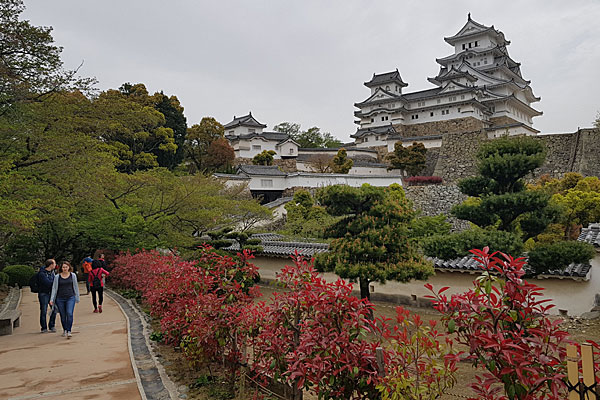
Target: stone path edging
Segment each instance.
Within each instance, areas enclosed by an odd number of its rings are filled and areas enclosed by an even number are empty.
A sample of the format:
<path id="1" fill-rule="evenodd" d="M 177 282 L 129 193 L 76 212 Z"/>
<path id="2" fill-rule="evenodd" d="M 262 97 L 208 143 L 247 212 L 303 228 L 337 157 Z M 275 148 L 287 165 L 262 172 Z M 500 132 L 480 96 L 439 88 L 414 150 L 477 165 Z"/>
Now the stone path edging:
<path id="1" fill-rule="evenodd" d="M 144 317 L 132 301 L 123 297 L 114 291 L 105 288 L 105 293 L 113 299 L 121 309 L 126 318 L 128 327 L 128 346 L 131 360 L 139 390 L 143 400 L 172 400 L 178 398 L 178 393 L 176 387 L 166 373 L 153 351 L 150 342 L 148 325 Z"/>

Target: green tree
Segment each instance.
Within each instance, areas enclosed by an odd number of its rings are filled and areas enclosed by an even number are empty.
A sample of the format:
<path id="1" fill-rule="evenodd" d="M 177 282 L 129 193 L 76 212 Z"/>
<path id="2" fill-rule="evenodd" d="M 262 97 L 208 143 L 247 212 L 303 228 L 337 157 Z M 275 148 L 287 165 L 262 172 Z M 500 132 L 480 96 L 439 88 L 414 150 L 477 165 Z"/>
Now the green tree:
<path id="1" fill-rule="evenodd" d="M 353 165 L 353 160 L 347 157 L 347 153 L 345 149 L 341 148 L 331 161 L 331 169 L 333 173 L 344 174 L 348 174 L 351 169 Z"/>
<path id="2" fill-rule="evenodd" d="M 366 184 L 359 188 L 339 185 L 326 187 L 319 191 L 317 197 L 320 204 L 324 206 L 329 214 L 342 218 L 326 230 L 326 236 L 335 239 L 330 243 L 330 252 L 319 254 L 316 260 L 316 267 L 322 271 L 331 271 L 354 282 L 358 280 L 362 298 L 369 298 L 369 282 L 385 283 L 388 279 L 406 283 L 412 279 L 426 279 L 434 273 L 432 265 L 423 260 L 411 237 L 410 227 L 415 214 L 400 185 L 392 185 L 388 188 L 377 188 Z"/>
<path id="3" fill-rule="evenodd" d="M 300 190 L 295 193 L 292 201 L 288 202 L 285 206 L 287 212 L 285 225 L 282 231 L 283 234 L 304 238 L 323 238 L 327 226 L 331 225 L 336 221 L 336 217 L 329 215 L 324 207 L 316 204 L 314 199 L 308 190 Z"/>
<path id="4" fill-rule="evenodd" d="M 271 150 L 263 150 L 262 152 L 254 156 L 254 157 L 252 161 L 254 165 L 262 165 L 269 166 L 273 164 L 274 157 L 273 157 L 276 153 L 275 151 Z"/>
<path id="5" fill-rule="evenodd" d="M 327 132 L 321 132 L 320 128 L 316 127 L 312 127 L 305 131 L 301 131 L 301 126 L 296 123 L 283 122 L 273 127 L 274 131 L 288 134 L 294 141 L 298 143 L 301 148 L 339 148 L 343 143 Z"/>
<path id="6" fill-rule="evenodd" d="M 174 143 L 177 147 L 175 153 L 167 152 L 159 152 L 157 161 L 160 166 L 164 166 L 172 170 L 177 166 L 183 162 L 185 155 L 185 143 L 187 131 L 187 122 L 183 112 L 184 110 L 176 96 L 167 96 L 161 92 L 155 93 L 153 97 L 155 100 L 154 108 L 164 115 L 165 119 L 165 127 L 170 128 L 173 132 Z"/>
<path id="7" fill-rule="evenodd" d="M 118 90 L 109 90 L 100 94 L 94 102 L 94 112 L 98 114 L 98 119 L 104 119 L 107 115 L 110 122 L 98 126 L 95 130 L 98 138 L 112 147 L 119 161 L 117 167 L 119 171 L 130 173 L 140 170 L 145 170 L 161 166 L 158 161 L 160 157 L 164 158 L 176 153 L 177 147 L 175 143 L 173 130 L 165 126 L 166 122 L 164 115 L 153 107 L 150 99 L 146 100 L 152 105 L 144 106 L 143 102 L 148 97 L 144 87 L 143 93 L 145 97 L 142 101 L 138 101 L 141 96 L 139 90 L 137 96 L 125 94 Z"/>
<path id="8" fill-rule="evenodd" d="M 390 165 L 389 169 L 399 169 L 407 171 L 410 176 L 415 176 L 425 167 L 427 150 L 423 144 L 415 142 L 411 145 L 405 148 L 400 141 L 394 144 L 394 151 L 389 154 L 387 158 L 391 165 Z"/>
<path id="9" fill-rule="evenodd" d="M 224 137 L 224 127 L 214 117 L 203 117 L 199 124 L 195 124 L 187 130 L 187 137 L 185 147 L 186 156 L 193 164 L 196 171 L 202 171 L 208 168 L 207 163 L 208 150 L 211 143 L 216 140 Z"/>
<path id="10" fill-rule="evenodd" d="M 528 137 L 506 138 L 495 139 L 483 145 L 478 154 L 479 163 L 478 168 L 480 175 L 459 181 L 459 187 L 462 192 L 474 198 L 452 208 L 452 212 L 457 218 L 467 220 L 482 228 L 492 228 L 517 234 L 524 240 L 543 232 L 546 227 L 557 215 L 556 209 L 548 206 L 550 196 L 540 191 L 526 190 L 523 178 L 542 164 L 545 158 L 545 152 L 541 142 L 533 138 Z"/>
<path id="11" fill-rule="evenodd" d="M 2 44 L 0 48 L 0 115 L 4 114 L 14 106 L 20 103 L 39 100 L 52 93 L 61 91 L 80 90 L 90 90 L 95 80 L 87 78 L 77 78 L 77 70 L 65 70 L 60 56 L 62 48 L 54 44 L 51 27 L 38 27 L 31 25 L 29 21 L 19 19 L 25 8 L 23 0 L 2 0 L 0 4 L 0 36 Z"/>

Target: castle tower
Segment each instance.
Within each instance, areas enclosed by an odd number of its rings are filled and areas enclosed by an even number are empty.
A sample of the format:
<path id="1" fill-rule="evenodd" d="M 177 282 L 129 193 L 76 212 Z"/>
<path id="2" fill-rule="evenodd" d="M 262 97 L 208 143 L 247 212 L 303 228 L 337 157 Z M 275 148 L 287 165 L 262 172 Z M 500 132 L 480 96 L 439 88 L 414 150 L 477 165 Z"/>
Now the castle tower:
<path id="1" fill-rule="evenodd" d="M 485 130 L 490 138 L 506 134 L 513 135 L 522 134 L 531 135 L 539 133 L 533 126 L 533 117 L 543 114 L 530 105 L 541 99 L 533 94 L 529 81 L 522 77 L 519 64 L 509 56 L 507 47 L 510 43 L 501 31 L 474 21 L 469 14 L 465 25 L 454 35 L 443 39 L 455 49 L 453 54 L 436 60 L 440 67 L 439 73 L 428 81 L 437 87 L 415 92 L 403 93 L 402 89 L 408 85 L 402 81 L 398 70 L 382 74 L 374 74 L 372 79 L 364 84 L 372 91 L 367 99 L 354 105 L 360 110 L 355 111 L 356 122 L 360 127 L 353 136 L 358 147 L 372 147 L 387 146 L 389 152 L 397 141 L 411 143 L 415 141 L 422 142 L 428 147 L 439 146 L 443 133 L 476 131 Z"/>

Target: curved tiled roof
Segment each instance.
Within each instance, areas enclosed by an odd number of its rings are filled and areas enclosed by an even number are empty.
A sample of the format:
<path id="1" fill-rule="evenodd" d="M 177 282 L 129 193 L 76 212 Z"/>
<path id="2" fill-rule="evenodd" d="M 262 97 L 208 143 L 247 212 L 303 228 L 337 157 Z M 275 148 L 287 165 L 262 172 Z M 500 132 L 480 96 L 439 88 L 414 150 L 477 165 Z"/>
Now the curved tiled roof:
<path id="1" fill-rule="evenodd" d="M 250 111 L 249 114 L 241 117 L 234 117 L 232 121 L 224 125 L 224 128 L 227 129 L 234 128 L 238 126 L 245 126 L 262 128 L 266 128 L 268 126 L 264 124 L 259 123 L 252 115 Z"/>
<path id="2" fill-rule="evenodd" d="M 593 223 L 595 224 L 590 224 L 587 228 L 583 228 L 579 237 L 578 236 L 578 241 L 582 241 L 591 244 L 596 248 L 600 248 L 600 223 Z"/>
<path id="3" fill-rule="evenodd" d="M 380 85 L 387 83 L 397 83 L 401 86 L 404 87 L 408 85 L 403 81 L 397 68 L 396 70 L 391 72 L 380 74 L 373 74 L 372 79 L 368 82 L 363 83 L 365 86 L 370 87 Z"/>

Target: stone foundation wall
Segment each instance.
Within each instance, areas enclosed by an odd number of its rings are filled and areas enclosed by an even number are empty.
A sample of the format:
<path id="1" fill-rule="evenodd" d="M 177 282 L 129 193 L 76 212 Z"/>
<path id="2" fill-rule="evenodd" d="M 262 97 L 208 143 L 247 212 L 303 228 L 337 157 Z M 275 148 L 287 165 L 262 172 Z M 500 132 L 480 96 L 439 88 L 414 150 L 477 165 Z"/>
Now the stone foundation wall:
<path id="1" fill-rule="evenodd" d="M 288 159 L 273 159 L 273 166 L 279 166 L 282 171 L 287 172 L 297 172 L 297 166 L 295 157 Z M 241 165 L 253 165 L 252 159 L 248 158 L 238 157 L 233 162 L 234 166 Z"/>
<path id="2" fill-rule="evenodd" d="M 401 136 L 405 137 L 417 137 L 450 133 L 467 132 L 482 130 L 486 125 L 484 122 L 472 117 L 468 117 L 466 118 L 461 118 L 445 121 L 437 121 L 418 124 L 406 125 L 394 125 L 394 127 Z"/>
<path id="3" fill-rule="evenodd" d="M 440 152 L 440 148 L 428 148 L 426 155 L 426 163 L 424 169 L 418 174 L 424 176 L 433 176 L 435 169 L 439 156 Z"/>
<path id="4" fill-rule="evenodd" d="M 501 116 L 503 117 L 494 117 L 490 118 L 490 122 L 492 127 L 497 126 L 507 125 L 511 124 L 518 123 L 518 121 L 510 117 L 506 116 Z"/>
<path id="5" fill-rule="evenodd" d="M 464 230 L 469 228 L 468 222 L 460 220 L 450 216 L 450 210 L 456 204 L 462 203 L 468 196 L 462 194 L 457 185 L 424 185 L 422 186 L 405 186 L 404 188 L 407 198 L 413 202 L 415 208 L 421 211 L 422 215 L 431 216 L 442 214 L 448 216 L 448 220 L 452 225 L 452 230 Z"/>
<path id="6" fill-rule="evenodd" d="M 442 144 L 434 171 L 433 175 L 442 177 L 446 183 L 450 183 L 466 177 L 473 176 L 477 170 L 477 162 L 476 155 L 479 149 L 481 143 L 488 140 L 486 133 L 482 130 L 477 131 L 454 133 L 444 135 L 442 139 Z"/>

